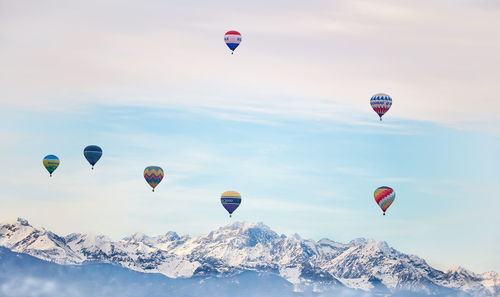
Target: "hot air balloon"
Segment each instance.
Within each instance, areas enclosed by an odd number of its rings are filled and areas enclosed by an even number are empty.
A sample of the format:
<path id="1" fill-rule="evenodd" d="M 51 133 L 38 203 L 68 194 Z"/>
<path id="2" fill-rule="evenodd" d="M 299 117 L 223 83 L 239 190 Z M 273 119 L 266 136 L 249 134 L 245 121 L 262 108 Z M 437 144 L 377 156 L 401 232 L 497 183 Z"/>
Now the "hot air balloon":
<path id="1" fill-rule="evenodd" d="M 238 192 L 234 191 L 225 191 L 221 196 L 221 202 L 224 208 L 227 210 L 231 217 L 233 212 L 238 208 L 241 202 L 241 196 Z"/>
<path id="2" fill-rule="evenodd" d="M 379 115 L 380 119 L 380 121 L 382 121 L 382 117 L 390 108 L 392 104 L 392 99 L 389 95 L 381 93 L 380 93 L 373 95 L 371 98 L 370 103 L 374 111 Z"/>
<path id="3" fill-rule="evenodd" d="M 155 166 L 150 166 L 145 168 L 144 173 L 144 177 L 147 183 L 152 187 L 152 191 L 154 192 L 155 187 L 160 183 L 164 176 L 164 173 L 161 167 Z"/>
<path id="4" fill-rule="evenodd" d="M 84 155 L 88 162 L 92 165 L 92 170 L 94 167 L 94 166 L 101 157 L 102 155 L 102 149 L 98 146 L 94 145 L 90 145 L 84 148 Z"/>
<path id="5" fill-rule="evenodd" d="M 238 47 L 242 39 L 241 35 L 239 32 L 235 31 L 229 31 L 225 33 L 224 40 L 226 44 L 232 52 L 231 54 L 233 54 L 235 49 Z"/>
<path id="6" fill-rule="evenodd" d="M 391 188 L 386 186 L 382 186 L 382 187 L 377 188 L 374 193 L 374 197 L 376 202 L 382 210 L 384 216 L 386 211 L 393 202 L 396 196 L 395 191 Z"/>
<path id="7" fill-rule="evenodd" d="M 51 177 L 52 175 L 52 174 L 56 169 L 59 165 L 60 162 L 58 157 L 54 155 L 47 155 L 43 160 L 43 164 L 45 168 L 46 168 L 50 175 Z"/>

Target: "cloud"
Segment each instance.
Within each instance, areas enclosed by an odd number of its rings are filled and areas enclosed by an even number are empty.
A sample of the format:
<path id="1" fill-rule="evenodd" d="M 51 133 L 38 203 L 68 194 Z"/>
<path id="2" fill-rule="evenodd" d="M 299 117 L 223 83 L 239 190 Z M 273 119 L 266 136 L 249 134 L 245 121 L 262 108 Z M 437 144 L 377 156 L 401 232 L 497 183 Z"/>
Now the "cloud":
<path id="1" fill-rule="evenodd" d="M 0 76 L 0 98 L 5 103 L 34 109 L 55 108 L 79 110 L 83 107 L 96 104 L 161 106 L 165 107 L 198 108 L 226 117 L 234 110 L 248 114 L 237 118 L 246 121 L 262 121 L 251 114 L 270 114 L 312 120 L 317 118 L 350 122 L 373 116 L 367 101 L 372 94 L 381 91 L 389 93 L 395 98 L 390 117 L 423 120 L 476 129 L 493 130 L 492 123 L 499 120 L 495 110 L 500 107 L 494 91 L 500 67 L 497 53 L 500 45 L 495 29 L 500 25 L 498 9 L 490 9 L 492 2 L 409 1 L 319 1 L 312 5 L 298 1 L 237 3 L 218 0 L 206 6 L 185 2 L 168 3 L 155 1 L 145 6 L 136 1 L 118 2 L 114 1 L 75 3 L 55 0 L 43 5 L 34 1 L 3 1 L 0 35 L 3 44 L 0 55 L 3 70 Z M 244 41 L 235 55 L 228 55 L 220 35 L 231 26 L 243 31 Z"/>
<path id="2" fill-rule="evenodd" d="M 252 198 L 245 202 L 245 206 L 248 210 L 263 211 L 267 211 L 272 210 L 272 212 L 278 213 L 282 212 L 289 213 L 314 213 L 318 214 L 320 213 L 332 215 L 340 215 L 338 214 L 346 215 L 353 212 L 346 209 L 343 209 L 339 207 L 333 207 L 317 206 L 311 202 L 311 204 L 299 203 L 291 201 L 281 201 L 273 199 Z"/>
<path id="3" fill-rule="evenodd" d="M 78 296 L 83 296 L 76 291 L 72 290 L 68 291 L 67 289 L 60 286 L 56 281 L 52 280 L 46 280 L 34 277 L 27 277 L 23 278 L 11 278 L 1 284 L 0 289 L 1 295 L 7 297 L 37 297 L 50 296 L 54 297 L 71 296 L 77 297 Z"/>

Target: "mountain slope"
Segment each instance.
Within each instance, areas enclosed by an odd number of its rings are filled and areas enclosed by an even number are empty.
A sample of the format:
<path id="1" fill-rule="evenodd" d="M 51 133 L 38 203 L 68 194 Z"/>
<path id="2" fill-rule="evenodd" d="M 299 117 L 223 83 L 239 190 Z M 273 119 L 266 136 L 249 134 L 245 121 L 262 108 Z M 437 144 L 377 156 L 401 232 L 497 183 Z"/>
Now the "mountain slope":
<path id="1" fill-rule="evenodd" d="M 31 226 L 28 222 L 29 221 L 19 218 L 15 221 L 9 221 L 5 222 L 0 225 L 0 245 L 8 248 L 14 251 L 28 254 L 44 260 L 52 261 L 61 264 L 75 264 L 83 262 L 84 258 L 78 256 L 70 247 L 66 245 L 64 238 L 62 238 L 49 231 L 42 229 L 37 229 Z"/>
<path id="2" fill-rule="evenodd" d="M 461 269 L 450 270 L 446 273 L 432 268 L 422 259 L 416 256 L 404 254 L 390 247 L 384 242 L 362 239 L 357 239 L 345 244 L 323 239 L 319 241 L 305 240 L 296 235 L 290 236 L 279 235 L 261 223 L 237 222 L 197 237 L 180 236 L 173 232 L 151 238 L 143 234 L 135 234 L 118 241 L 113 241 L 106 237 L 76 234 L 60 237 L 50 232 L 30 226 L 26 220 L 19 219 L 14 222 L 10 222 L 0 225 L 0 245 L 15 251 L 28 254 L 42 259 L 62 264 L 75 264 L 91 262 L 117 264 L 136 271 L 150 273 L 160 273 L 171 278 L 183 278 L 221 276 L 228 277 L 251 271 L 278 275 L 291 283 L 296 292 L 318 291 L 325 292 L 334 288 L 351 288 L 379 294 L 409 292 L 434 295 L 445 294 L 455 295 L 459 292 L 476 296 L 499 296 L 499 275 L 493 272 L 480 275 Z"/>
<path id="3" fill-rule="evenodd" d="M 252 272 L 248 272 L 225 278 L 201 278 L 197 277 L 186 279 L 180 278 L 172 279 L 160 274 L 145 274 L 110 264 L 61 265 L 44 261 L 25 254 L 16 253 L 4 248 L 0 248 L 0 296 L 5 297 L 82 297 L 86 296 L 101 297 L 161 297 L 165 296 L 180 297 L 213 296 L 230 297 L 237 291 L 239 296 L 280 296 L 287 297 L 296 296 L 290 283 L 276 275 Z M 255 285 L 258 281 L 259 287 Z"/>

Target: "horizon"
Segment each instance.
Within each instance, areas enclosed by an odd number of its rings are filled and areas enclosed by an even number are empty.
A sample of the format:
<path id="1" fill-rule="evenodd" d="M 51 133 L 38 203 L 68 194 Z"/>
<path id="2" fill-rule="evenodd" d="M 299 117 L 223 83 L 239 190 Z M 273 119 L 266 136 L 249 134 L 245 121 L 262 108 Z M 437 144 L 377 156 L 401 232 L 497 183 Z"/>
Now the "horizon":
<path id="1" fill-rule="evenodd" d="M 288 238 L 294 238 L 305 241 L 313 241 L 317 243 L 323 240 L 328 240 L 336 243 L 347 244 L 361 240 L 365 240 L 369 242 L 384 243 L 400 252 L 404 254 L 413 255 L 398 249 L 385 240 L 377 240 L 372 238 L 362 237 L 352 238 L 351 240 L 344 242 L 336 241 L 328 237 L 316 238 L 306 238 L 297 233 L 286 234 L 275 231 L 272 227 L 263 222 L 241 221 L 233 221 L 224 225 L 205 233 L 197 234 L 196 235 L 183 233 L 179 234 L 176 230 L 170 230 L 157 234 L 148 234 L 140 232 L 131 233 L 120 238 L 114 238 L 102 233 L 73 233 L 61 234 L 55 233 L 56 235 L 64 237 L 76 234 L 83 235 L 87 235 L 95 237 L 100 236 L 115 242 L 126 240 L 137 235 L 142 235 L 147 237 L 154 238 L 173 233 L 181 237 L 187 236 L 190 239 L 194 239 L 199 237 L 206 236 L 213 232 L 219 231 L 231 227 L 235 226 L 241 229 L 245 227 L 262 227 L 272 232 L 281 237 L 284 236 Z M 35 229 L 41 229 L 45 231 L 54 232 L 44 227 L 31 224 L 29 219 L 17 217 L 19 218 L 4 219 L 0 221 L 0 226 L 9 223 L 14 223 L 27 224 Z M 459 264 L 444 269 L 435 267 L 431 264 L 432 267 L 443 272 L 451 271 L 462 268 L 477 274 L 484 274 L 490 272 L 494 272 L 498 273 L 499 272 L 494 270 L 482 271 L 474 271 L 469 268 Z M 416 254 L 414 255 L 427 262 L 429 261 Z"/>
<path id="2" fill-rule="evenodd" d="M 369 243 L 371 242 L 387 244 L 390 248 L 394 248 L 389 242 L 382 240 L 377 240 L 370 238 L 361 237 L 352 239 L 347 242 L 339 242 L 326 237 L 320 238 L 321 239 L 305 238 L 298 233 L 286 234 L 276 232 L 273 228 L 262 222 L 238 221 L 234 221 L 222 226 L 221 226 L 209 232 L 201 234 L 195 236 L 190 234 L 180 234 L 173 230 L 169 230 L 161 234 L 151 235 L 140 232 L 132 233 L 127 236 L 120 238 L 112 238 L 105 234 L 79 233 L 71 233 L 62 235 L 55 233 L 56 235 L 64 237 L 77 234 L 78 235 L 86 235 L 94 237 L 103 237 L 112 241 L 116 242 L 128 240 L 137 235 L 153 238 L 159 237 L 173 233 L 181 237 L 187 236 L 190 239 L 194 239 L 208 235 L 213 232 L 221 231 L 230 227 L 235 227 L 238 229 L 246 229 L 256 227 L 263 228 L 272 232 L 280 237 L 293 238 L 304 241 L 311 241 L 318 243 L 321 241 L 326 240 L 337 243 L 346 245 L 364 240 Z M 18 219 L 1 220 L 0 225 L 4 225 L 7 223 L 16 223 L 25 224 L 36 229 L 41 229 L 45 231 L 51 232 L 53 231 L 47 229 L 42 226 L 33 226 L 26 218 L 16 218 Z M 458 269 L 464 269 L 477 274 L 485 274 L 491 272 L 499 273 L 493 270 L 485 271 L 473 271 L 467 267 L 457 264 L 457 265 L 444 269 L 434 268 L 443 272 L 454 271 Z M 413 255 L 397 249 L 398 252 L 409 255 Z M 419 255 L 414 255 L 422 259 L 426 262 L 429 262 L 424 258 L 420 257 Z M 236 228 L 230 228 L 233 230 Z"/>

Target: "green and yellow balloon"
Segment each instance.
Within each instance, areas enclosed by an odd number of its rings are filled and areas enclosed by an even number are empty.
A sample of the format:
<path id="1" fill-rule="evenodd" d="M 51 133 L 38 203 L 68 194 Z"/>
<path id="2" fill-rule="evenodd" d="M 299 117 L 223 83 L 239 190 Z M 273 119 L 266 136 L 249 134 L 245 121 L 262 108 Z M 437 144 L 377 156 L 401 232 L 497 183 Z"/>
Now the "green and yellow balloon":
<path id="1" fill-rule="evenodd" d="M 56 170 L 60 163 L 60 161 L 58 157 L 54 155 L 47 155 L 43 160 L 43 164 L 47 171 L 49 172 L 50 176 L 52 176 L 52 173 Z"/>

